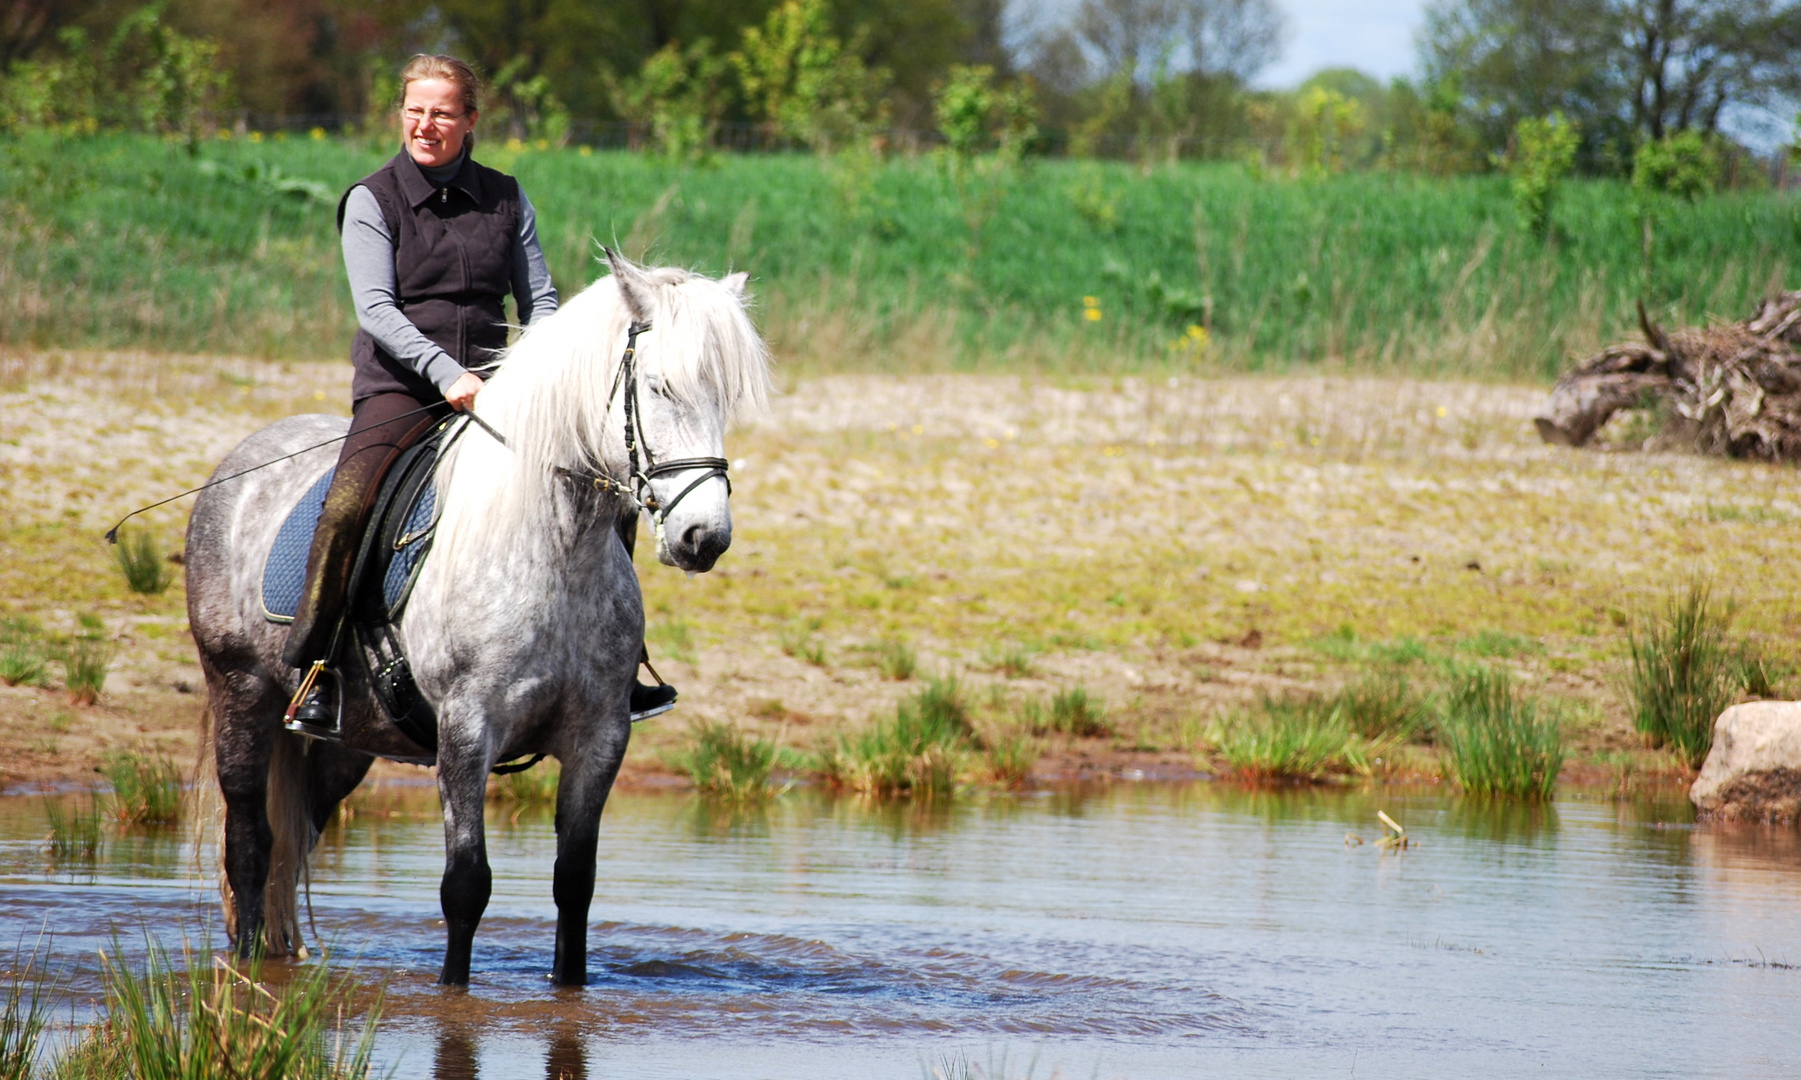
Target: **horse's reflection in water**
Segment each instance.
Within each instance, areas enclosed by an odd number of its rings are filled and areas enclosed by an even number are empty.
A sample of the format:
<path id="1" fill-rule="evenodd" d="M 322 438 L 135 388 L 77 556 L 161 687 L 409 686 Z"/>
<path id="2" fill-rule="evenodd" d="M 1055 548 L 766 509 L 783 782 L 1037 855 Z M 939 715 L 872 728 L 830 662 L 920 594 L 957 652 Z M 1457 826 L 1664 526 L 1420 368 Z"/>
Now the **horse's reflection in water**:
<path id="1" fill-rule="evenodd" d="M 439 1032 L 434 1053 L 433 1080 L 479 1080 L 478 1043 L 469 1028 L 461 1024 L 445 1025 Z M 582 1040 L 572 1026 L 558 1026 L 549 1039 L 545 1073 L 547 1080 L 587 1080 L 586 1055 Z"/>

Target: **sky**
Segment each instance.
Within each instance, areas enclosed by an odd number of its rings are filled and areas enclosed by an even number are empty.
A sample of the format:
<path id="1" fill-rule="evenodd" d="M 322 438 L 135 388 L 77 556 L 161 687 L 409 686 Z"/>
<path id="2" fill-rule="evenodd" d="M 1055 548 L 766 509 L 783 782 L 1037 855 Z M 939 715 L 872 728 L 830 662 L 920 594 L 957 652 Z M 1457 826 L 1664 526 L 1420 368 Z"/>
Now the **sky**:
<path id="1" fill-rule="evenodd" d="M 1414 74 L 1416 66 L 1414 36 L 1423 19 L 1426 0 L 1276 0 L 1289 16 L 1291 34 L 1279 60 L 1261 73 L 1253 82 L 1263 88 L 1291 88 L 1324 67 L 1354 67 L 1385 82 L 1393 76 Z"/>

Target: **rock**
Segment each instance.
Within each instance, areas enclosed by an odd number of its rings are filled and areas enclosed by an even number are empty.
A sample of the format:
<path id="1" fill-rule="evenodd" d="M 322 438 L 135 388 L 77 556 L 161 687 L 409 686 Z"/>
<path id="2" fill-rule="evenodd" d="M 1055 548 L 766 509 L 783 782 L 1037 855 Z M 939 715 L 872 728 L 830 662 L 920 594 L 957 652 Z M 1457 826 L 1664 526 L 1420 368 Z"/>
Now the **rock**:
<path id="1" fill-rule="evenodd" d="M 1768 821 L 1793 821 L 1801 811 L 1801 702 L 1770 702 L 1739 704 L 1725 710 L 1715 722 L 1712 748 L 1688 796 L 1703 816 Z"/>

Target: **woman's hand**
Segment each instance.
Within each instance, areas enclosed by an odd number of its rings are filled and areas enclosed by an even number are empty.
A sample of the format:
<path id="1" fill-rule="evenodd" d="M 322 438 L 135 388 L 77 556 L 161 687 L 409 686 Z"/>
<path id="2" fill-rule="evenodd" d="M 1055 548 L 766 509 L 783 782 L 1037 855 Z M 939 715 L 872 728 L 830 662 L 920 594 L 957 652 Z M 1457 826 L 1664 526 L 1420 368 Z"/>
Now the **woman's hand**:
<path id="1" fill-rule="evenodd" d="M 464 411 L 471 407 L 479 391 L 483 385 L 483 380 L 473 373 L 465 372 L 444 392 L 445 399 L 455 410 Z"/>

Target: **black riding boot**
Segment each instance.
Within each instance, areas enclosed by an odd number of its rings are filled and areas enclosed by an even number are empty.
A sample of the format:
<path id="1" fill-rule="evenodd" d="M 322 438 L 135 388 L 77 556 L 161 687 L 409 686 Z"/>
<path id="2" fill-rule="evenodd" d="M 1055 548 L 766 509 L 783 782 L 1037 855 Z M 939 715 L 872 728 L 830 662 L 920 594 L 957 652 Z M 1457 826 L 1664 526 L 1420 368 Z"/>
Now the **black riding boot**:
<path id="1" fill-rule="evenodd" d="M 641 646 L 641 665 L 650 670 L 657 681 L 653 686 L 635 680 L 630 696 L 630 718 L 634 723 L 669 711 L 674 708 L 678 694 L 674 687 L 662 681 L 650 667 L 647 646 Z M 634 554 L 637 531 L 637 514 L 622 514 L 617 520 L 618 533 L 629 558 Z"/>

